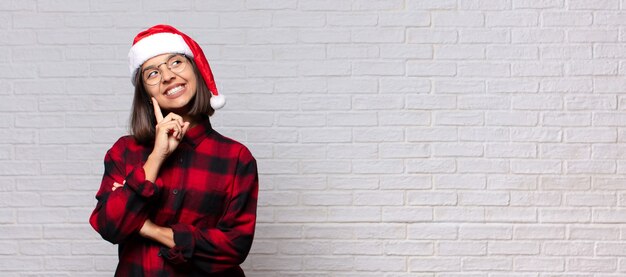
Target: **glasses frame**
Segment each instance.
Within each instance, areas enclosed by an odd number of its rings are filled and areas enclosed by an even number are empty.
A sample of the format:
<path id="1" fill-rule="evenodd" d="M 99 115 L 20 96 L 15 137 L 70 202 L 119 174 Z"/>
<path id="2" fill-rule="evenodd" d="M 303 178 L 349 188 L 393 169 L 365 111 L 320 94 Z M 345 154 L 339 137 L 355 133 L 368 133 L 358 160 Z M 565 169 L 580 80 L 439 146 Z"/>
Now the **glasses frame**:
<path id="1" fill-rule="evenodd" d="M 189 59 L 186 55 L 177 53 L 178 54 L 173 54 L 169 56 L 165 62 L 160 63 L 156 65 L 150 66 L 144 69 L 140 72 L 142 81 L 145 85 L 150 86 L 155 86 L 162 82 L 163 78 L 163 70 L 159 67 L 162 65 L 166 65 L 166 68 L 171 72 L 175 74 L 181 73 L 186 69 L 188 64 L 190 63 Z M 146 70 L 156 70 L 159 75 L 158 81 L 152 84 L 147 82 L 149 81 L 144 77 Z M 182 62 L 182 67 L 177 67 L 173 69 L 169 62 L 173 62 L 173 59 L 180 56 L 183 57 Z"/>

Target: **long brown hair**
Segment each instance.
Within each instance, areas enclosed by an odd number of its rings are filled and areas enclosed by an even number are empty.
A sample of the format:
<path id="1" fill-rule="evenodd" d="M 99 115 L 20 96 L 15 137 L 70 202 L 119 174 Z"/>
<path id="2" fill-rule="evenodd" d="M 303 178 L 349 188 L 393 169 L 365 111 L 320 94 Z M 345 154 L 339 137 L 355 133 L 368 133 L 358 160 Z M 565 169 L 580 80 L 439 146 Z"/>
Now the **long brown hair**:
<path id="1" fill-rule="evenodd" d="M 154 142 L 156 121 L 154 113 L 154 109 L 150 97 L 145 89 L 141 74 L 138 73 L 134 76 L 136 85 L 134 95 L 130 120 L 129 129 L 130 134 L 134 137 L 137 142 L 141 144 L 150 144 Z M 214 109 L 210 105 L 210 97 L 212 95 L 197 68 L 193 60 L 187 57 L 197 77 L 197 91 L 190 103 L 191 107 L 188 114 L 194 117 L 210 116 L 214 114 Z"/>

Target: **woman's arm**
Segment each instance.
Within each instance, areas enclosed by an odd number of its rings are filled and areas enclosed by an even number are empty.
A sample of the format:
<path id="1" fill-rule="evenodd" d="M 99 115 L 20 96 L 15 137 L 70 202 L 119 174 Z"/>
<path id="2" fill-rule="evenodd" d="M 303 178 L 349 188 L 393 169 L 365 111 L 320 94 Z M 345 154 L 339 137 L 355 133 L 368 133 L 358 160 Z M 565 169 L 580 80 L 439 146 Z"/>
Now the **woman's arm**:
<path id="1" fill-rule="evenodd" d="M 210 273 L 227 269 L 240 264 L 245 260 L 252 244 L 255 229 L 258 189 L 258 178 L 256 162 L 248 150 L 244 148 L 240 153 L 235 172 L 235 176 L 230 196 L 224 200 L 226 209 L 214 228 L 201 227 L 182 223 L 173 224 L 169 227 L 157 226 L 150 222 L 144 225 L 147 236 L 161 243 L 165 246 L 161 251 L 163 257 L 168 261 L 175 264 L 190 262 Z"/>
<path id="2" fill-rule="evenodd" d="M 158 226 L 148 219 L 145 222 L 139 232 L 141 236 L 151 239 L 160 243 L 164 245 L 169 248 L 175 247 L 174 236 L 173 230 L 171 228 L 167 227 Z"/>
<path id="3" fill-rule="evenodd" d="M 120 138 L 107 153 L 104 161 L 105 169 L 99 190 L 96 195 L 98 202 L 90 218 L 90 224 L 104 239 L 113 243 L 120 243 L 132 234 L 138 231 L 147 217 L 148 205 L 150 201 L 158 192 L 158 187 L 152 182 L 146 179 L 146 174 L 141 164 L 136 165 L 127 171 L 126 161 L 137 160 L 133 155 L 141 155 L 141 153 L 135 153 L 129 150 L 127 144 L 128 138 Z"/>

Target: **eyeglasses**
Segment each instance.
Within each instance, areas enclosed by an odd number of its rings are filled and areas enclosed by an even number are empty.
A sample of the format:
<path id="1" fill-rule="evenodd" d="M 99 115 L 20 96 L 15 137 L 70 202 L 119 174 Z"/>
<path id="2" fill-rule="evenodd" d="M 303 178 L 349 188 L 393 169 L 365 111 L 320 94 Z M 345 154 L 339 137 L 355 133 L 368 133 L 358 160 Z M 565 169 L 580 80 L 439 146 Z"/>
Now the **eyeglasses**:
<path id="1" fill-rule="evenodd" d="M 142 79 L 146 85 L 153 86 L 159 84 L 162 80 L 162 72 L 160 68 L 161 65 L 165 64 L 168 69 L 169 70 L 174 73 L 181 73 L 186 67 L 189 62 L 187 58 L 183 55 L 177 54 L 171 56 L 167 61 L 153 66 L 146 67 L 142 72 Z"/>

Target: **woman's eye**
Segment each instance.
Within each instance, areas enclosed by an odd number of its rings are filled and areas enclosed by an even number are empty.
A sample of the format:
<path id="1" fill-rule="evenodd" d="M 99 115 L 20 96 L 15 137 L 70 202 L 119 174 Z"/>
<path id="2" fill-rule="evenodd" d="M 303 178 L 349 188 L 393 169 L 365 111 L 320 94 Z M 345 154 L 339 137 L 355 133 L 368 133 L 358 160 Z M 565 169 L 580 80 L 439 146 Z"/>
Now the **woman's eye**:
<path id="1" fill-rule="evenodd" d="M 178 66 L 183 62 L 179 60 L 175 60 L 170 63 L 170 67 L 176 67 Z"/>
<path id="2" fill-rule="evenodd" d="M 153 71 L 147 72 L 146 77 L 146 79 L 153 78 L 158 75 L 158 71 L 154 70 L 156 71 Z"/>

